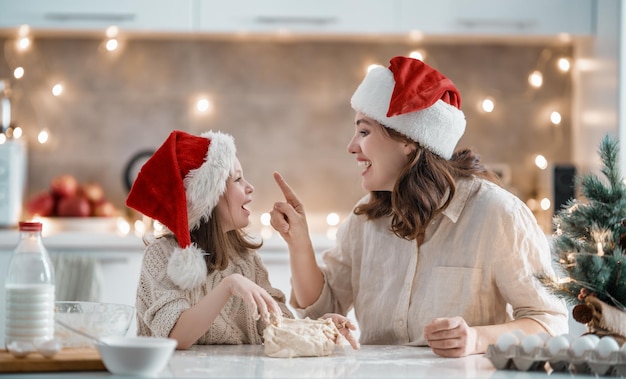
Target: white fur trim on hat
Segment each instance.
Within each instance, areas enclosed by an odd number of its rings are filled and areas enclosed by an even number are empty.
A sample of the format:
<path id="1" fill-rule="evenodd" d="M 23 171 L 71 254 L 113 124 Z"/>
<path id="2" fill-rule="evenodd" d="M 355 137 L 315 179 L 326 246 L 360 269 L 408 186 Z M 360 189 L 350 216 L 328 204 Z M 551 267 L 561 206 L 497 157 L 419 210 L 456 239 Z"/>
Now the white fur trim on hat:
<path id="1" fill-rule="evenodd" d="M 395 84 L 393 73 L 387 68 L 381 66 L 370 70 L 351 98 L 351 104 L 354 109 L 375 120 L 385 126 L 393 129 L 403 134 L 446 159 L 450 159 L 459 140 L 464 132 L 466 124 L 464 113 L 459 109 L 440 100 L 430 107 L 423 110 L 391 117 L 387 117 L 387 114 Z"/>
<path id="2" fill-rule="evenodd" d="M 200 287 L 206 280 L 207 274 L 207 267 L 204 258 L 205 253 L 194 243 L 183 249 L 179 247 L 175 248 L 169 260 L 167 270 L 167 274 L 174 284 L 178 286 L 183 290 L 189 290 Z"/>
<path id="3" fill-rule="evenodd" d="M 236 156 L 236 149 L 233 137 L 224 133 L 209 131 L 200 135 L 211 140 L 207 153 L 205 162 L 197 169 L 190 171 L 184 179 L 184 185 L 186 193 L 187 203 L 189 232 L 197 228 L 202 220 L 208 220 L 212 212 L 219 200 L 220 196 L 224 194 L 226 187 L 226 182 L 233 169 Z"/>

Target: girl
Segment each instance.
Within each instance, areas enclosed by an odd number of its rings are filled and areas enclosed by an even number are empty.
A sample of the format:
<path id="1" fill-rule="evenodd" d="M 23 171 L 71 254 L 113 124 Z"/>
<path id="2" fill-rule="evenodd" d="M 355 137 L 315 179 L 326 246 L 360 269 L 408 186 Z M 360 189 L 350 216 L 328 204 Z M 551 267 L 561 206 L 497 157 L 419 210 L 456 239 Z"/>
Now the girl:
<path id="1" fill-rule="evenodd" d="M 181 131 L 173 131 L 164 143 L 144 165 L 135 180 L 126 202 L 128 206 L 158 221 L 165 226 L 167 232 L 147 245 L 144 255 L 136 299 L 138 335 L 176 338 L 179 349 L 186 349 L 195 344 L 262 344 L 262 333 L 271 313 L 279 317 L 293 317 L 285 304 L 285 295 L 270 285 L 267 271 L 256 251 L 261 245 L 247 239 L 243 229 L 248 226 L 250 212 L 246 207 L 252 200 L 253 186 L 245 180 L 232 137 L 226 134 L 209 131 L 198 137 Z"/>

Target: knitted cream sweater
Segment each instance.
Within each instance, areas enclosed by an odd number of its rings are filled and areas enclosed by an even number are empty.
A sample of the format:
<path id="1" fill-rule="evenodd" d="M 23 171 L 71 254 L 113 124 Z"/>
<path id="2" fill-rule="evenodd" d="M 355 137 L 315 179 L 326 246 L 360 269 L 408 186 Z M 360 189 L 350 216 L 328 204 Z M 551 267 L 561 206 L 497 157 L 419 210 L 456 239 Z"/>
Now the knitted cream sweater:
<path id="1" fill-rule="evenodd" d="M 268 277 L 268 273 L 257 252 L 253 251 L 243 255 L 233 254 L 227 268 L 221 271 L 214 271 L 208 275 L 204 286 L 188 291 L 183 291 L 168 278 L 166 273 L 169 256 L 178 245 L 173 237 L 163 237 L 155 240 L 148 245 L 144 253 L 141 273 L 137 290 L 136 306 L 137 314 L 137 334 L 141 336 L 150 336 L 167 337 L 182 313 L 197 303 L 226 276 L 237 273 L 248 278 L 266 290 L 277 301 L 283 312 L 283 317 L 294 318 L 285 304 L 285 296 L 281 291 L 271 287 Z M 210 328 L 195 344 L 261 344 L 264 325 L 262 319 L 256 320 L 250 308 L 238 297 L 232 296 L 225 305 Z"/>

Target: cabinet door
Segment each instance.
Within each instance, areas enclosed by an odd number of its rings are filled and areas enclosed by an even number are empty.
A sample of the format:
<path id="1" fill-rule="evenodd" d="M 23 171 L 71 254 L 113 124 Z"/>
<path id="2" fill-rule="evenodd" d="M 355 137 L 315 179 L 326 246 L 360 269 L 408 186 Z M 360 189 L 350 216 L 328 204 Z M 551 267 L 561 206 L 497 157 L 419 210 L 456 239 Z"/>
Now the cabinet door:
<path id="1" fill-rule="evenodd" d="M 393 32 L 397 14 L 396 2 L 387 0 L 327 0 L 305 1 L 283 0 L 232 0 L 227 2 L 215 0 L 198 0 L 198 17 L 195 29 L 201 32 L 228 33 L 240 33 L 253 32 L 270 33 L 284 31 L 299 34 L 372 34 Z"/>
<path id="2" fill-rule="evenodd" d="M 150 0 L 118 0 L 96 1 L 66 0 L 0 0 L 0 28 L 10 28 L 26 24 L 36 29 L 71 31 L 97 31 L 102 30 L 112 25 L 116 25 L 121 29 L 135 30 L 172 31 L 187 31 L 191 29 L 192 0 L 159 0 L 157 4 Z"/>
<path id="3" fill-rule="evenodd" d="M 400 4 L 398 28 L 404 32 L 418 30 L 426 34 L 440 35 L 499 36 L 547 36 L 568 33 L 574 35 L 592 35 L 595 31 L 593 22 L 595 2 L 591 0 L 441 0 L 430 2 L 419 0 L 399 0 Z"/>

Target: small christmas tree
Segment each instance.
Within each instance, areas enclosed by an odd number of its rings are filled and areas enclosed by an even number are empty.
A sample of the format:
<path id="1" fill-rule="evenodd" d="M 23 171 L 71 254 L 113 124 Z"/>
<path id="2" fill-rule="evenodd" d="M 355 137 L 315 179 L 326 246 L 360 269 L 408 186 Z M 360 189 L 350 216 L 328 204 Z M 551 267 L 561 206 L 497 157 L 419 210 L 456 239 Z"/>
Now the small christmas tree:
<path id="1" fill-rule="evenodd" d="M 618 142 L 607 135 L 600 144 L 599 153 L 603 163 L 602 172 L 606 181 L 592 174 L 588 174 L 576 179 L 576 184 L 579 190 L 582 200 L 571 199 L 557 214 L 553 219 L 554 233 L 554 257 L 563 277 L 557 281 L 542 277 L 542 282 L 556 295 L 571 305 L 576 305 L 573 310 L 573 315 L 576 320 L 587 325 L 590 333 L 624 336 L 626 331 L 621 325 L 613 326 L 607 325 L 601 313 L 607 306 L 619 318 L 624 317 L 626 326 L 626 270 L 625 254 L 626 250 L 626 187 L 618 166 L 619 147 Z"/>

